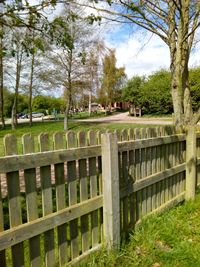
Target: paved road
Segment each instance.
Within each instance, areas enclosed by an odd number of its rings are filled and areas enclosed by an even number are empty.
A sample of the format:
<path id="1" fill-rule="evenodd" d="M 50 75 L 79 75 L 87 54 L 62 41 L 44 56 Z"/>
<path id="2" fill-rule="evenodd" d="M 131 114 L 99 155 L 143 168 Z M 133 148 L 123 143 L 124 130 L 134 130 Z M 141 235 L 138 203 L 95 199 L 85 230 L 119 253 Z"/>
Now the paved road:
<path id="1" fill-rule="evenodd" d="M 121 113 L 114 115 L 109 116 L 100 118 L 82 119 L 77 121 L 86 122 L 103 122 L 107 123 L 111 122 L 124 123 L 143 124 L 163 125 L 168 125 L 172 124 L 172 120 L 169 118 L 149 118 L 137 117 L 129 116 L 129 112 L 124 112 L 126 113 Z"/>

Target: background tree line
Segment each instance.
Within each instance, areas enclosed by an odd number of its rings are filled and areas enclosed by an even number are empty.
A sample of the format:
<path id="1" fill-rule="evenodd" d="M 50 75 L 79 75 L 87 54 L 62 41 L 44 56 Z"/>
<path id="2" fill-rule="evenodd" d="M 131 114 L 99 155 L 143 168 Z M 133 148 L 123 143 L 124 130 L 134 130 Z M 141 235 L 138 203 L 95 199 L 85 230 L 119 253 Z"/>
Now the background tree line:
<path id="1" fill-rule="evenodd" d="M 171 88 L 170 86 L 171 76 L 170 71 L 162 69 L 162 70 L 157 71 L 147 77 L 143 76 L 134 76 L 128 80 L 126 85 L 122 90 L 122 97 L 124 100 L 142 108 L 143 114 L 171 114 L 173 111 L 173 104 L 172 97 L 170 92 Z M 196 111 L 200 108 L 200 67 L 199 67 L 189 69 L 189 81 L 191 90 L 192 104 L 193 110 Z"/>

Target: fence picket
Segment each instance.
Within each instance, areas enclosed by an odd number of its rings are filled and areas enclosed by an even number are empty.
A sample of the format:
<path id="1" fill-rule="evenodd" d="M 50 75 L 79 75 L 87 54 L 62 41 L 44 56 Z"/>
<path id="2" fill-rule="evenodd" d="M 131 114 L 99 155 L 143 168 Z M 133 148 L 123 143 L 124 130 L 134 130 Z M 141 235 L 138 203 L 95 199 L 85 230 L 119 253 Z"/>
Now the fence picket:
<path id="1" fill-rule="evenodd" d="M 11 172 L 6 174 L 8 191 L 9 207 L 10 228 L 14 227 L 18 225 L 22 224 L 21 204 L 20 201 L 20 189 L 19 176 L 19 172 L 17 171 L 15 172 Z M 24 266 L 24 250 L 23 243 L 19 243 L 19 244 L 12 246 L 12 258 L 13 266 L 17 267 Z M 4 141 L 5 155 L 13 155 L 17 154 L 17 140 L 15 136 L 10 134 L 9 134 L 5 136 Z"/>
<path id="2" fill-rule="evenodd" d="M 98 194 L 98 189 L 97 184 L 98 186 L 97 179 L 97 169 L 96 158 L 89 158 L 89 170 L 90 182 L 91 198 L 96 197 Z M 98 211 L 96 210 L 91 213 L 91 220 L 92 238 L 92 247 L 94 247 L 98 244 L 99 240 L 98 220 Z M 88 134 L 89 144 L 90 146 L 98 144 L 97 143 L 96 133 L 93 131 L 89 131 Z"/>
<path id="3" fill-rule="evenodd" d="M 134 183 L 135 181 L 135 153 L 134 149 L 133 149 L 129 151 L 129 179 L 130 183 Z M 129 198 L 130 204 L 130 227 L 134 227 L 136 220 L 136 204 L 135 193 L 131 193 Z M 133 129 L 129 129 L 128 131 L 129 141 L 134 140 L 134 131 Z"/>
<path id="4" fill-rule="evenodd" d="M 142 148 L 141 151 L 141 178 L 145 178 L 147 175 L 147 166 L 146 162 L 147 150 L 146 148 Z M 142 214 L 143 216 L 146 215 L 147 211 L 147 188 L 143 188 L 145 189 L 142 189 Z M 145 139 L 146 137 L 146 128 L 142 128 L 144 129 L 141 129 L 141 139 Z"/>
<path id="5" fill-rule="evenodd" d="M 56 195 L 56 203 L 57 211 L 64 209 L 66 206 L 66 201 L 65 184 L 65 180 L 64 163 L 58 163 L 60 164 L 55 164 L 54 169 L 55 167 L 55 175 Z M 62 266 L 68 262 L 68 258 L 67 247 L 68 249 L 67 242 L 67 224 L 62 224 L 64 225 L 59 226 L 57 230 L 58 232 L 58 246 L 59 262 L 60 266 Z M 58 132 L 53 135 L 54 150 L 65 149 L 64 145 L 63 134 L 62 132 Z"/>
<path id="6" fill-rule="evenodd" d="M 4 221 L 3 206 L 2 198 L 1 183 L 1 176 L 0 178 L 0 233 L 4 231 Z M 3 251 L 0 251 L 0 266 L 5 267 L 6 267 L 6 259 L 5 250 L 1 250 Z"/>
<path id="7" fill-rule="evenodd" d="M 81 202 L 87 200 L 88 198 L 88 186 L 87 167 L 87 163 L 86 159 L 83 159 L 79 160 L 79 169 L 80 189 L 80 200 Z M 81 217 L 81 225 L 82 245 L 82 251 L 83 253 L 89 250 L 89 219 L 88 215 L 85 215 Z M 87 146 L 86 136 L 85 132 L 79 132 L 78 135 L 78 146 L 81 147 Z"/>
<path id="8" fill-rule="evenodd" d="M 169 146 L 168 144 L 164 146 L 164 169 L 168 169 L 169 167 Z M 164 183 L 165 185 L 165 201 L 166 203 L 169 199 L 169 178 L 165 179 Z M 167 127 L 164 127 L 164 136 L 167 136 L 168 134 Z"/>
<path id="9" fill-rule="evenodd" d="M 156 167 L 157 161 L 156 162 L 157 153 L 157 148 L 159 147 L 152 147 L 151 152 L 151 174 L 155 174 L 157 171 L 157 165 Z M 151 188 L 152 192 L 152 210 L 155 210 L 156 209 L 157 201 L 157 191 L 156 184 L 153 184 Z M 151 138 L 155 138 L 157 137 L 157 133 L 156 129 L 151 128 Z"/>
<path id="10" fill-rule="evenodd" d="M 69 161 L 71 162 L 67 162 L 67 171 L 68 175 L 67 179 L 68 183 L 69 202 L 69 206 L 73 205 L 77 203 L 77 184 L 76 165 L 76 161 Z M 74 259 L 79 256 L 79 243 L 78 236 L 79 238 L 78 225 L 78 219 L 75 219 L 70 222 L 70 230 L 71 250 L 71 259 Z M 77 139 L 75 133 L 71 131 L 68 131 L 66 135 L 67 138 L 68 148 L 73 148 L 77 147 Z"/>
<path id="11" fill-rule="evenodd" d="M 51 166 L 44 166 L 40 168 L 41 187 L 42 191 L 42 204 L 43 216 L 45 216 L 52 213 L 53 211 L 52 195 L 51 174 Z M 44 233 L 44 248 L 46 265 L 49 267 L 55 265 L 55 255 L 54 234 L 54 230 L 50 230 Z M 41 133 L 39 136 L 39 147 L 41 152 L 48 151 L 49 151 L 49 135 L 46 133 Z"/>
<path id="12" fill-rule="evenodd" d="M 36 175 L 36 170 L 34 169 L 29 169 L 24 171 L 25 187 L 26 196 L 27 216 L 28 222 L 32 221 L 38 218 L 38 213 L 37 196 Z M 41 265 L 40 244 L 40 236 L 35 236 L 29 240 L 29 248 L 30 260 L 30 264 L 32 267 L 36 267 Z M 22 136 L 23 152 L 24 154 L 33 153 L 35 152 L 34 143 L 34 138 L 30 135 L 32 134 L 26 134 Z"/>
<path id="13" fill-rule="evenodd" d="M 151 153 L 152 149 L 151 148 L 147 148 L 146 152 L 147 154 L 147 159 L 146 157 L 147 163 L 147 176 L 148 176 L 152 174 L 152 157 Z M 152 192 L 152 186 L 148 186 L 147 191 L 147 213 L 151 212 L 152 208 L 152 196 L 151 198 Z M 147 138 L 151 138 L 151 135 L 152 133 L 150 128 L 148 128 L 147 131 Z"/>
<path id="14" fill-rule="evenodd" d="M 160 162 L 160 171 L 162 172 L 164 169 L 164 165 L 165 149 L 165 145 L 161 145 L 160 148 L 161 157 Z M 163 181 L 165 180 L 161 181 L 161 205 L 163 205 L 165 201 L 165 181 Z M 160 127 L 160 134 L 163 138 L 164 136 L 164 128 L 162 127 Z"/>
<path id="15" fill-rule="evenodd" d="M 126 150 L 124 153 L 123 151 L 121 156 L 122 164 L 122 183 L 124 187 L 127 187 L 128 185 L 128 173 L 127 169 L 128 163 L 128 154 Z M 126 233 L 127 232 L 128 226 L 129 205 L 128 200 L 128 196 L 127 196 L 122 199 L 123 212 L 123 229 Z M 128 133 L 126 129 L 124 129 L 121 134 L 121 141 L 128 141 Z"/>
<path id="16" fill-rule="evenodd" d="M 97 166 L 98 178 L 99 194 L 100 195 L 104 194 L 103 193 L 103 190 L 102 185 L 103 187 L 102 183 L 103 185 L 102 176 L 102 158 L 100 155 L 97 160 Z M 103 239 L 103 208 L 100 208 L 99 213 L 99 221 L 100 235 L 99 237 L 100 243 Z M 99 131 L 97 133 L 97 144 L 100 145 L 101 143 L 101 137 L 102 133 L 103 132 Z"/>
<path id="17" fill-rule="evenodd" d="M 141 170 L 140 161 L 141 163 L 140 153 L 139 149 L 136 149 L 135 152 L 135 173 L 136 181 L 138 181 L 141 177 Z M 141 205 L 142 200 L 141 191 L 137 191 L 136 194 L 136 221 L 140 219 L 141 217 Z M 141 137 L 140 129 L 135 128 L 135 140 L 140 139 Z"/>

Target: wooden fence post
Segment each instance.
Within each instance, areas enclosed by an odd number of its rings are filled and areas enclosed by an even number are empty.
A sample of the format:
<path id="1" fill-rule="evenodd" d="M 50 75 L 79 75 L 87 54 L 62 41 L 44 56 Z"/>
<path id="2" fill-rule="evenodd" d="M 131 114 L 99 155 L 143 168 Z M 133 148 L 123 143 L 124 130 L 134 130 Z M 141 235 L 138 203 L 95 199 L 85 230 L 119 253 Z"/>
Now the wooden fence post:
<path id="1" fill-rule="evenodd" d="M 105 133 L 107 134 L 102 134 L 101 138 L 102 150 L 102 167 L 103 189 L 103 210 L 104 232 L 104 238 L 108 249 L 119 248 L 120 242 L 120 210 L 119 187 L 119 173 L 118 158 L 118 154 L 117 135 L 112 133 Z"/>
<path id="2" fill-rule="evenodd" d="M 186 144 L 186 200 L 193 199 L 195 198 L 196 177 L 196 131 L 195 127 L 191 126 L 192 127 L 188 127 L 187 131 Z"/>

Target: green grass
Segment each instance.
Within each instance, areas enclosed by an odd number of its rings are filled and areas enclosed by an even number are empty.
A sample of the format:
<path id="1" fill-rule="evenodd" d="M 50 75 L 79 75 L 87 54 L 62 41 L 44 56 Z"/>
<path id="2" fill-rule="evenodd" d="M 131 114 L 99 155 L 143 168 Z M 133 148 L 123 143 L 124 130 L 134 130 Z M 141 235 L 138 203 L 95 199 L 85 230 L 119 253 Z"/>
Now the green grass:
<path id="1" fill-rule="evenodd" d="M 50 136 L 50 142 L 52 145 L 52 134 L 58 131 L 60 131 L 64 133 L 63 128 L 63 121 L 46 121 L 42 122 L 34 122 L 31 128 L 28 123 L 23 123 L 19 124 L 15 130 L 12 130 L 10 125 L 6 125 L 6 129 L 2 130 L 0 130 L 0 155 L 1 157 L 4 153 L 3 142 L 3 137 L 7 134 L 15 134 L 18 140 L 18 148 L 20 154 L 22 150 L 21 144 L 21 140 L 20 140 L 23 135 L 23 134 L 30 133 L 35 137 L 36 143 L 37 143 L 36 137 L 41 133 L 44 132 L 48 132 Z M 109 129 L 114 131 L 116 129 L 120 129 L 118 130 L 133 128 L 149 127 L 152 125 L 139 125 L 135 124 L 113 123 L 105 123 L 89 122 L 73 121 L 73 120 L 69 122 L 69 130 L 76 131 L 74 132 L 83 131 L 95 130 L 94 131 L 100 130 L 104 132 Z M 36 145 L 36 152 L 38 148 Z"/>
<path id="2" fill-rule="evenodd" d="M 122 245 L 121 250 L 109 253 L 104 249 L 93 255 L 87 263 L 83 263 L 82 266 L 103 266 L 138 267 L 193 267 L 200 266 L 200 258 L 199 256 L 200 250 L 200 192 L 199 191 L 194 202 L 190 201 L 176 207 L 161 215 L 154 215 L 142 220 L 142 223 L 136 227 L 135 231 L 131 234 L 128 242 Z"/>

